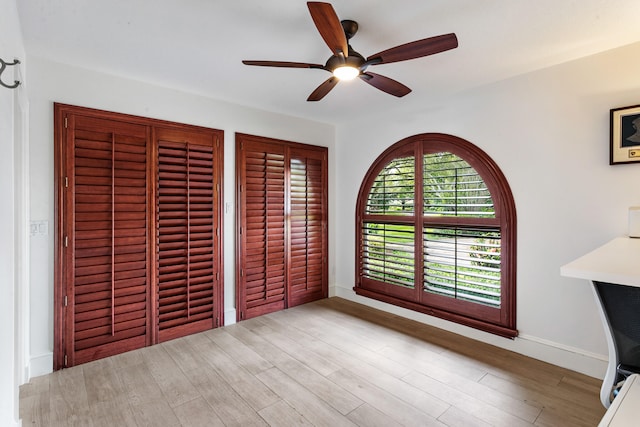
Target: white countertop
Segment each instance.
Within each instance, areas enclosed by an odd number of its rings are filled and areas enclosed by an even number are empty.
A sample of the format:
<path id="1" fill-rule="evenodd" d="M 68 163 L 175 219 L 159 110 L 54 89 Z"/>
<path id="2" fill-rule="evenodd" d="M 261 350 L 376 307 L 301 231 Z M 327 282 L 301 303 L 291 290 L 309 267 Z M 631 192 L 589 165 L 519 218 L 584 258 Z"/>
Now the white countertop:
<path id="1" fill-rule="evenodd" d="M 640 238 L 619 237 L 575 260 L 561 267 L 560 272 L 562 276 L 630 286 L 640 287 Z"/>

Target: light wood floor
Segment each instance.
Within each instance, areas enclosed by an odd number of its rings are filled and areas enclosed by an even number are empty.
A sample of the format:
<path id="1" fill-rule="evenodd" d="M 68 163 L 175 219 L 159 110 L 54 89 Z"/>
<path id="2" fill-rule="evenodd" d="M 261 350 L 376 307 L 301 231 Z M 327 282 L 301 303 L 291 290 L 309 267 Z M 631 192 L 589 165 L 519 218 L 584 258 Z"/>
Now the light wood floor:
<path id="1" fill-rule="evenodd" d="M 601 381 L 341 299 L 331 298 L 109 358 L 42 376 L 21 387 L 20 412 L 24 425 L 53 426 L 354 426 L 559 426 L 595 426 L 605 412 L 597 397 Z"/>

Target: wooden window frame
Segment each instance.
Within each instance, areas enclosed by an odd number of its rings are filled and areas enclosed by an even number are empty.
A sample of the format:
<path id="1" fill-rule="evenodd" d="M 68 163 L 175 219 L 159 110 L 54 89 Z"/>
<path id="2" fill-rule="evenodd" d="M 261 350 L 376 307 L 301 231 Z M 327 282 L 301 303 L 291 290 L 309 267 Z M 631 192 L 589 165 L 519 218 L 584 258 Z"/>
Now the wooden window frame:
<path id="1" fill-rule="evenodd" d="M 451 135 L 436 133 L 425 133 L 406 138 L 396 143 L 383 152 L 372 164 L 362 182 L 358 195 L 356 209 L 356 284 L 354 288 L 356 294 L 441 318 L 512 339 L 519 334 L 516 328 L 516 213 L 514 200 L 508 182 L 498 166 L 484 151 L 464 139 Z M 425 226 L 470 227 L 474 225 L 486 227 L 491 226 L 501 231 L 501 303 L 499 309 L 435 294 L 424 295 L 423 287 L 423 231 Z M 485 182 L 493 200 L 496 218 L 490 219 L 481 219 L 452 216 L 432 217 L 423 214 L 423 171 L 422 165 L 424 153 L 447 152 L 457 155 L 475 169 Z M 366 278 L 363 274 L 363 227 L 365 222 L 375 222 L 382 223 L 413 225 L 415 236 L 415 267 L 413 288 L 406 288 Z M 414 213 L 409 215 L 372 215 L 366 213 L 367 200 L 374 181 L 384 167 L 394 159 L 413 155 L 415 163 Z"/>

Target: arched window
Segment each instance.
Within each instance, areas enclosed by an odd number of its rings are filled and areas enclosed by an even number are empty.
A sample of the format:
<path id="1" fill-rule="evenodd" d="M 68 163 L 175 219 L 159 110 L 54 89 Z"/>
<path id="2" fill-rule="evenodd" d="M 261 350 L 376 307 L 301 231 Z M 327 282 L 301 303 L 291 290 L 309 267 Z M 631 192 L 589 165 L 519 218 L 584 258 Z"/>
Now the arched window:
<path id="1" fill-rule="evenodd" d="M 357 294 L 439 317 L 507 337 L 516 337 L 516 215 L 513 197 L 506 179 L 494 161 L 478 147 L 458 137 L 444 134 L 421 134 L 404 139 L 387 149 L 371 166 L 362 183 L 357 202 L 357 265 L 355 290 Z"/>

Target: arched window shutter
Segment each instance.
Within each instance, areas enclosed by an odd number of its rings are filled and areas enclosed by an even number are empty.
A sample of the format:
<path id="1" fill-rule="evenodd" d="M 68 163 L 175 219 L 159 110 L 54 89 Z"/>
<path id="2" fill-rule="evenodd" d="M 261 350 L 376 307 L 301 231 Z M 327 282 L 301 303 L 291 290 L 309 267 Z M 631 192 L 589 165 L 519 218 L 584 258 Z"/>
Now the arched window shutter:
<path id="1" fill-rule="evenodd" d="M 450 135 L 424 134 L 408 138 L 390 147 L 372 165 L 360 189 L 357 207 L 357 293 L 509 337 L 517 335 L 515 324 L 515 206 L 506 180 L 495 163 L 481 150 L 469 142 Z"/>

